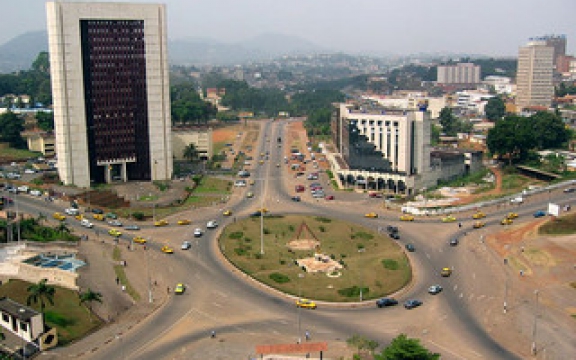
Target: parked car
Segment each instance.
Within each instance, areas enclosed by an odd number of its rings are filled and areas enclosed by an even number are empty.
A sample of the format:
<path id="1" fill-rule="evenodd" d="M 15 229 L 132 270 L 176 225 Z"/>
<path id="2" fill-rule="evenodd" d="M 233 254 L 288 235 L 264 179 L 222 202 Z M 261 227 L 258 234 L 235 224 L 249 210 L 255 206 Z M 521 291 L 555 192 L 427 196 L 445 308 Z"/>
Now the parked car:
<path id="1" fill-rule="evenodd" d="M 508 218 L 503 218 L 505 219 L 502 219 L 500 223 L 502 224 L 500 225 L 511 225 L 513 222 L 513 220 Z"/>
<path id="2" fill-rule="evenodd" d="M 474 221 L 473 228 L 481 228 L 485 226 L 485 223 L 481 221 L 476 221 L 475 223 Z"/>
<path id="3" fill-rule="evenodd" d="M 188 241 L 184 241 L 181 246 L 182 251 L 183 250 L 187 250 L 191 248 L 191 243 Z"/>
<path id="4" fill-rule="evenodd" d="M 405 246 L 406 250 L 410 252 L 414 252 L 415 250 L 415 248 L 413 244 L 406 244 Z"/>
<path id="5" fill-rule="evenodd" d="M 74 216 L 79 214 L 80 213 L 78 209 L 72 208 L 67 208 L 63 211 L 68 215 L 70 215 Z"/>
<path id="6" fill-rule="evenodd" d="M 392 298 L 380 298 L 382 299 L 378 299 L 376 302 L 377 307 L 381 308 L 384 307 L 393 306 L 398 304 L 398 301 Z"/>
<path id="7" fill-rule="evenodd" d="M 292 201 L 299 202 L 301 201 L 301 197 L 299 196 L 292 196 L 291 199 Z"/>
<path id="8" fill-rule="evenodd" d="M 370 198 L 381 198 L 384 196 L 380 193 L 376 192 L 370 192 L 369 195 Z"/>
<path id="9" fill-rule="evenodd" d="M 365 216 L 367 218 L 378 218 L 378 214 L 373 212 L 369 212 L 371 213 L 366 213 Z"/>
<path id="10" fill-rule="evenodd" d="M 325 200 L 333 200 L 335 199 L 334 195 L 329 195 L 325 197 Z"/>
<path id="11" fill-rule="evenodd" d="M 232 215 L 232 211 L 230 210 L 226 210 L 223 212 L 223 216 L 230 216 Z"/>
<path id="12" fill-rule="evenodd" d="M 204 234 L 203 233 L 202 229 L 198 228 L 196 228 L 193 233 L 194 237 L 200 237 Z"/>
<path id="13" fill-rule="evenodd" d="M 428 288 L 428 292 L 433 295 L 435 295 L 439 293 L 443 290 L 442 286 L 438 285 L 433 285 Z"/>
<path id="14" fill-rule="evenodd" d="M 32 190 L 29 192 L 30 194 L 31 195 L 40 197 L 38 196 L 42 196 L 42 192 L 39 190 Z"/>
<path id="15" fill-rule="evenodd" d="M 422 301 L 415 299 L 409 299 L 411 300 L 407 300 L 404 304 L 404 307 L 407 309 L 412 309 L 422 305 L 423 303 Z"/>
<path id="16" fill-rule="evenodd" d="M 191 224 L 191 221 L 187 219 L 180 219 L 182 220 L 178 220 L 177 223 L 179 225 L 187 225 Z"/>
<path id="17" fill-rule="evenodd" d="M 400 220 L 403 221 L 414 221 L 414 216 L 408 214 L 404 214 L 400 216 Z"/>
<path id="18" fill-rule="evenodd" d="M 92 208 L 92 213 L 97 214 L 104 214 L 104 211 L 100 209 L 96 208 Z"/>
<path id="19" fill-rule="evenodd" d="M 576 188 L 567 188 L 562 191 L 565 193 L 571 193 L 576 191 Z"/>
<path id="20" fill-rule="evenodd" d="M 459 242 L 458 238 L 451 238 L 449 242 L 450 246 L 456 246 L 460 243 Z"/>
<path id="21" fill-rule="evenodd" d="M 56 212 L 53 214 L 53 218 L 60 221 L 64 221 L 66 218 L 66 216 L 58 212 Z"/>
<path id="22" fill-rule="evenodd" d="M 121 232 L 115 229 L 111 229 L 108 231 L 109 235 L 116 237 L 120 237 L 122 234 Z"/>
<path id="23" fill-rule="evenodd" d="M 455 222 L 457 220 L 454 216 L 450 215 L 447 216 L 443 218 L 442 217 L 442 222 Z"/>
<path id="24" fill-rule="evenodd" d="M 214 229 L 218 227 L 218 223 L 214 220 L 212 220 L 207 223 L 207 228 L 210 229 Z"/>

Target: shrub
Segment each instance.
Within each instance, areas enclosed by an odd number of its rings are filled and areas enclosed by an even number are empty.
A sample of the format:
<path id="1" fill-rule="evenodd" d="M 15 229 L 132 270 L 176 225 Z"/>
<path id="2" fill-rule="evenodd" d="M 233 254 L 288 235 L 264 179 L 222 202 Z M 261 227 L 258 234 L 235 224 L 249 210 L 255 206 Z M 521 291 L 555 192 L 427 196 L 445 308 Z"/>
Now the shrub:
<path id="1" fill-rule="evenodd" d="M 241 239 L 244 235 L 244 233 L 240 231 L 235 231 L 237 232 L 233 232 L 228 235 L 229 239 Z"/>
<path id="2" fill-rule="evenodd" d="M 365 248 L 364 244 L 357 244 L 357 249 L 360 250 L 364 249 Z"/>
<path id="3" fill-rule="evenodd" d="M 287 276 L 283 274 L 279 273 L 273 273 L 269 275 L 269 278 L 277 283 L 281 283 L 279 284 L 290 282 L 290 278 Z"/>
<path id="4" fill-rule="evenodd" d="M 245 239 L 244 237 L 244 242 L 248 243 L 252 242 L 252 239 L 248 237 L 246 237 Z"/>
<path id="5" fill-rule="evenodd" d="M 328 218 L 324 217 L 316 217 L 315 220 L 323 223 L 330 223 L 332 220 Z"/>
<path id="6" fill-rule="evenodd" d="M 261 253 L 257 253 L 253 256 L 257 259 L 262 259 L 263 255 Z"/>
<path id="7" fill-rule="evenodd" d="M 133 218 L 139 221 L 143 220 L 145 216 L 144 213 L 137 211 L 139 212 L 133 212 L 132 215 Z"/>
<path id="8" fill-rule="evenodd" d="M 283 259 L 280 259 L 279 261 L 280 265 L 285 265 L 286 263 L 287 262 Z"/>
<path id="9" fill-rule="evenodd" d="M 263 231 L 264 234 L 270 234 L 270 230 L 266 228 L 264 228 Z"/>
<path id="10" fill-rule="evenodd" d="M 353 238 L 357 238 L 366 240 L 370 240 L 373 239 L 373 235 L 369 233 L 360 231 L 353 234 Z"/>
<path id="11" fill-rule="evenodd" d="M 241 256 L 246 255 L 246 249 L 242 248 L 235 248 L 234 251 L 237 254 L 235 255 Z"/>
<path id="12" fill-rule="evenodd" d="M 295 229 L 293 225 L 289 225 L 289 231 L 294 232 Z"/>
<path id="13" fill-rule="evenodd" d="M 383 267 L 389 270 L 397 270 L 399 267 L 399 265 L 397 261 L 392 259 L 386 259 L 382 260 Z"/>
<path id="14" fill-rule="evenodd" d="M 319 231 L 321 232 L 325 232 L 326 230 L 327 229 L 323 226 L 319 226 Z"/>

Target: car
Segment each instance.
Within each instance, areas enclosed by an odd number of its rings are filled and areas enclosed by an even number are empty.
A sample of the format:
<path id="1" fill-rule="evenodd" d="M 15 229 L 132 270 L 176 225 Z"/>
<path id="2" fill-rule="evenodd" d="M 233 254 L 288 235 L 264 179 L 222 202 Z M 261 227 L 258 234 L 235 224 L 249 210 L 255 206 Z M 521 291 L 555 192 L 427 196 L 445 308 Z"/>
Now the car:
<path id="1" fill-rule="evenodd" d="M 234 184 L 235 187 L 245 187 L 246 185 L 246 181 L 244 180 L 236 180 Z"/>
<path id="2" fill-rule="evenodd" d="M 223 212 L 223 216 L 230 216 L 232 215 L 232 211 L 230 210 L 226 210 Z"/>
<path id="3" fill-rule="evenodd" d="M 312 194 L 313 198 L 321 198 L 325 197 L 325 193 L 322 191 L 316 191 L 312 192 Z"/>
<path id="4" fill-rule="evenodd" d="M 476 221 L 475 223 L 474 221 L 473 228 L 479 229 L 477 228 L 481 228 L 485 226 L 485 222 L 480 221 Z"/>
<path id="5" fill-rule="evenodd" d="M 406 250 L 410 252 L 414 252 L 415 250 L 415 249 L 414 245 L 409 243 L 410 244 L 406 244 L 405 246 Z"/>
<path id="6" fill-rule="evenodd" d="M 442 286 L 438 285 L 433 285 L 428 288 L 428 293 L 434 295 L 438 294 L 439 293 L 443 290 Z"/>
<path id="7" fill-rule="evenodd" d="M 103 214 L 93 214 L 93 217 L 95 220 L 104 221 L 105 219 Z"/>
<path id="8" fill-rule="evenodd" d="M 254 185 L 255 183 L 255 181 L 251 179 L 250 181 L 249 179 L 249 185 Z"/>
<path id="9" fill-rule="evenodd" d="M 378 218 L 378 214 L 373 212 L 369 212 L 371 213 L 366 213 L 364 216 L 367 218 Z"/>
<path id="10" fill-rule="evenodd" d="M 246 194 L 246 198 L 252 198 L 254 197 L 254 193 L 253 192 L 249 192 Z"/>
<path id="11" fill-rule="evenodd" d="M 459 242 L 458 238 L 452 238 L 451 240 L 450 238 L 449 245 L 452 246 L 456 246 L 460 243 Z"/>
<path id="12" fill-rule="evenodd" d="M 66 218 L 66 216 L 58 212 L 56 212 L 53 214 L 53 218 L 60 221 L 64 221 Z"/>
<path id="13" fill-rule="evenodd" d="M 202 229 L 198 228 L 196 228 L 193 233 L 194 237 L 200 237 L 204 234 L 203 233 Z"/>
<path id="14" fill-rule="evenodd" d="M 104 211 L 98 208 L 92 208 L 92 213 L 97 214 L 104 214 Z"/>
<path id="15" fill-rule="evenodd" d="M 112 212 L 109 212 L 105 214 L 105 217 L 111 219 L 116 219 L 118 218 L 117 214 L 116 214 Z"/>
<path id="16" fill-rule="evenodd" d="M 159 227 L 163 226 L 167 226 L 169 224 L 168 221 L 163 219 L 164 220 L 159 220 L 155 222 L 154 221 L 154 226 Z"/>
<path id="17" fill-rule="evenodd" d="M 391 232 L 390 234 L 389 232 L 389 237 L 395 240 L 399 240 L 400 238 L 399 234 L 396 232 Z"/>
<path id="18" fill-rule="evenodd" d="M 384 307 L 393 306 L 398 304 L 398 301 L 392 298 L 380 298 L 382 299 L 378 299 L 376 302 L 377 307 L 380 308 Z"/>
<path id="19" fill-rule="evenodd" d="M 186 288 L 185 288 L 184 284 L 180 283 L 178 283 L 175 288 L 174 293 L 177 294 L 182 294 L 184 293 Z"/>
<path id="20" fill-rule="evenodd" d="M 137 236 L 133 238 L 133 242 L 140 244 L 146 244 L 147 240 L 145 238 L 138 236 Z"/>
<path id="21" fill-rule="evenodd" d="M 187 219 L 180 219 L 182 220 L 178 220 L 177 223 L 179 225 L 190 225 L 191 223 L 191 221 Z"/>
<path id="22" fill-rule="evenodd" d="M 249 217 L 260 217 L 264 214 L 259 210 L 258 210 L 256 211 L 255 211 L 249 214 Z"/>
<path id="23" fill-rule="evenodd" d="M 214 220 L 210 220 L 212 221 L 208 221 L 207 226 L 208 229 L 214 229 L 218 227 L 218 223 Z"/>
<path id="24" fill-rule="evenodd" d="M 75 219 L 80 221 L 84 219 L 84 216 L 81 214 L 79 214 L 74 217 Z"/>
<path id="25" fill-rule="evenodd" d="M 35 172 L 35 170 L 31 169 L 25 169 L 24 172 L 26 174 L 34 174 Z"/>
<path id="26" fill-rule="evenodd" d="M 75 216 L 79 214 L 80 213 L 78 209 L 72 208 L 67 208 L 63 211 L 68 215 Z"/>
<path id="27" fill-rule="evenodd" d="M 448 277 L 450 276 L 452 272 L 451 268 L 445 267 L 441 269 L 440 275 L 443 277 Z"/>
<path id="28" fill-rule="evenodd" d="M 420 306 L 424 303 L 422 301 L 415 299 L 409 299 L 411 300 L 407 300 L 404 304 L 404 307 L 407 309 L 412 309 Z"/>
<path id="29" fill-rule="evenodd" d="M 576 191 L 576 188 L 567 188 L 562 191 L 565 193 L 571 193 Z"/>
<path id="30" fill-rule="evenodd" d="M 369 194 L 369 198 L 381 198 L 384 196 L 380 193 L 376 192 L 370 192 Z"/>
<path id="31" fill-rule="evenodd" d="M 508 218 L 505 218 L 501 220 L 500 224 L 503 225 L 511 225 L 513 222 L 513 220 Z"/>
<path id="32" fill-rule="evenodd" d="M 296 306 L 302 308 L 312 309 L 316 309 L 317 307 L 316 303 L 312 301 L 307 299 L 299 298 L 296 302 Z"/>
<path id="33" fill-rule="evenodd" d="M 262 160 L 259 160 L 259 164 L 261 165 L 264 164 L 264 160 L 260 159 Z"/>
<path id="34" fill-rule="evenodd" d="M 546 216 L 546 212 L 541 210 L 537 211 L 532 215 L 536 218 L 542 217 Z"/>
<path id="35" fill-rule="evenodd" d="M 397 233 L 399 231 L 398 227 L 390 225 L 389 224 L 386 228 L 387 232 L 390 233 Z"/>
<path id="36" fill-rule="evenodd" d="M 127 230 L 140 230 L 140 227 L 137 225 L 131 224 L 133 225 L 128 225 L 124 227 Z"/>
<path id="37" fill-rule="evenodd" d="M 108 224 L 112 226 L 115 226 L 122 227 L 123 224 L 118 220 L 112 220 L 108 221 Z"/>
<path id="38" fill-rule="evenodd" d="M 39 190 L 31 190 L 29 193 L 30 195 L 35 196 L 42 196 L 42 192 Z"/>
<path id="39" fill-rule="evenodd" d="M 407 214 L 402 214 L 404 215 L 400 216 L 400 220 L 403 221 L 414 221 L 414 216 Z"/>
<path id="40" fill-rule="evenodd" d="M 184 241 L 181 246 L 182 251 L 183 250 L 187 250 L 191 248 L 191 243 L 188 241 Z"/>
<path id="41" fill-rule="evenodd" d="M 93 227 L 93 224 L 87 219 L 83 219 L 80 221 L 80 225 L 84 227 L 91 228 Z"/>
<path id="42" fill-rule="evenodd" d="M 276 167 L 280 167 L 280 163 L 276 163 Z"/>
<path id="43" fill-rule="evenodd" d="M 473 214 L 472 218 L 475 219 L 480 219 L 486 217 L 486 216 L 483 212 L 479 211 L 474 214 Z"/>
<path id="44" fill-rule="evenodd" d="M 164 245 L 163 247 L 162 245 L 161 251 L 164 253 L 171 254 L 173 253 L 173 249 L 170 247 L 166 245 Z"/>
<path id="45" fill-rule="evenodd" d="M 513 219 L 518 218 L 518 214 L 514 212 L 511 212 L 507 214 L 506 217 L 508 219 Z"/>
<path id="46" fill-rule="evenodd" d="M 511 198 L 510 203 L 515 204 L 522 204 L 523 202 L 523 198 L 521 197 L 517 197 L 512 199 Z"/>
<path id="47" fill-rule="evenodd" d="M 335 199 L 334 195 L 327 195 L 329 196 L 325 196 L 325 200 L 333 200 Z"/>
<path id="48" fill-rule="evenodd" d="M 292 195 L 291 200 L 295 202 L 299 202 L 301 201 L 301 197 L 299 196 L 293 196 Z"/>
<path id="49" fill-rule="evenodd" d="M 29 187 L 25 185 L 20 185 L 22 186 L 18 186 L 17 189 L 19 192 L 28 193 L 29 189 Z"/>
<path id="50" fill-rule="evenodd" d="M 442 222 L 455 222 L 457 220 L 454 216 L 450 215 L 447 216 L 443 218 L 442 217 Z"/>
<path id="51" fill-rule="evenodd" d="M 245 178 L 250 176 L 250 172 L 249 172 L 245 170 L 242 170 L 237 173 L 237 176 Z"/>
<path id="52" fill-rule="evenodd" d="M 296 185 L 295 187 L 295 191 L 298 192 L 303 192 L 305 191 L 305 187 L 302 185 Z"/>
<path id="53" fill-rule="evenodd" d="M 109 235 L 116 237 L 120 237 L 122 234 L 119 230 L 115 229 L 111 229 L 108 231 Z"/>

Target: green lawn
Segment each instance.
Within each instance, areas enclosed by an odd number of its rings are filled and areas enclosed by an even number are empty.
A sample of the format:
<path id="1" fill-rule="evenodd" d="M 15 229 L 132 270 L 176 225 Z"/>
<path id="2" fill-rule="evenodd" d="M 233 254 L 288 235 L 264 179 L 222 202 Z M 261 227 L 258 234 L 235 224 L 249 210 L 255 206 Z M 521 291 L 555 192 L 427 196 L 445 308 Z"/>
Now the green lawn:
<path id="1" fill-rule="evenodd" d="M 27 150 L 21 149 L 7 148 L 4 148 L 0 149 L 0 156 L 5 158 L 9 158 L 15 160 L 25 160 L 42 156 L 42 153 L 38 152 L 34 152 Z"/>
<path id="2" fill-rule="evenodd" d="M 411 280 L 412 274 L 408 259 L 400 246 L 389 238 L 357 225 L 332 219 L 300 216 L 286 216 L 284 217 L 265 217 L 264 222 L 264 255 L 260 256 L 260 219 L 256 218 L 239 221 L 227 227 L 219 240 L 221 250 L 230 261 L 243 271 L 258 280 L 287 293 L 324 301 L 350 302 L 359 300 L 359 287 L 364 288 L 363 299 L 372 299 L 381 297 L 396 291 L 405 286 Z M 320 243 L 320 252 L 344 263 L 345 267 L 340 272 L 340 276 L 330 277 L 323 273 L 307 273 L 295 265 L 295 260 L 314 255 L 314 250 L 292 250 L 287 247 L 287 243 L 295 238 L 297 229 L 304 220 Z M 299 238 L 310 238 L 304 230 Z"/>
<path id="3" fill-rule="evenodd" d="M 70 342 L 83 337 L 102 325 L 102 322 L 95 316 L 90 317 L 88 309 L 84 306 L 79 304 L 79 300 L 77 292 L 67 289 L 55 286 L 54 306 L 47 303 L 45 309 L 45 318 L 48 325 L 57 329 L 59 340 L 59 345 L 64 345 Z M 32 284 L 19 280 L 11 280 L 0 287 L 0 297 L 6 296 L 20 303 L 25 304 L 28 296 L 27 288 Z M 32 303 L 30 306 L 40 312 L 40 305 Z"/>
<path id="4" fill-rule="evenodd" d="M 208 193 L 225 194 L 229 194 L 231 190 L 232 185 L 231 181 L 217 178 L 213 177 L 202 177 L 199 183 L 195 189 L 194 188 L 193 194 L 203 194 Z"/>

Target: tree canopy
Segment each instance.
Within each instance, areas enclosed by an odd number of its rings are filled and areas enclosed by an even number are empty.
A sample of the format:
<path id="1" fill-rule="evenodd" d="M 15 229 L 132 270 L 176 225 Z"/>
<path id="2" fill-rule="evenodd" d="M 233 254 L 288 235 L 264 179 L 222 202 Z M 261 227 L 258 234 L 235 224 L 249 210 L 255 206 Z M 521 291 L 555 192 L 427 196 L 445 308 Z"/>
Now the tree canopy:
<path id="1" fill-rule="evenodd" d="M 215 107 L 211 104 L 202 100 L 191 83 L 181 83 L 177 85 L 171 86 L 171 107 L 172 123 L 190 124 L 201 124 L 205 123 L 216 115 L 217 111 Z"/>
<path id="2" fill-rule="evenodd" d="M 30 285 L 27 290 L 29 293 L 27 300 L 27 305 L 31 305 L 31 303 L 40 303 L 41 312 L 44 313 L 44 309 L 46 304 L 46 301 L 53 305 L 54 303 L 55 288 L 47 284 L 47 279 L 42 279 L 36 284 Z"/>
<path id="3" fill-rule="evenodd" d="M 28 94 L 31 98 L 31 106 L 36 102 L 41 102 L 44 106 L 52 104 L 52 98 L 50 78 L 50 70 L 47 52 L 41 52 L 34 61 L 30 70 L 20 72 L 11 74 L 0 74 L 0 95 L 11 94 Z"/>
<path id="4" fill-rule="evenodd" d="M 452 109 L 446 107 L 441 110 L 439 117 L 439 121 L 442 127 L 442 131 L 445 135 L 449 136 L 453 136 L 460 132 L 464 132 L 466 133 L 471 131 L 472 125 L 468 122 L 462 121 L 452 113 Z"/>
<path id="5" fill-rule="evenodd" d="M 0 115 L 0 142 L 5 142 L 9 143 L 11 147 L 21 149 L 26 148 L 26 141 L 22 138 L 21 133 L 24 130 L 23 121 L 22 119 L 12 112 L 9 111 Z"/>
<path id="6" fill-rule="evenodd" d="M 488 101 L 485 107 L 485 113 L 487 119 L 494 122 L 502 118 L 506 114 L 506 109 L 504 101 L 499 97 L 491 97 Z"/>
<path id="7" fill-rule="evenodd" d="M 405 334 L 401 334 L 392 340 L 389 346 L 384 349 L 381 354 L 375 355 L 374 360 L 435 360 L 440 359 L 440 354 L 431 352 L 419 343 L 421 342 L 417 339 L 410 339 Z"/>

